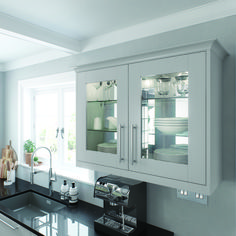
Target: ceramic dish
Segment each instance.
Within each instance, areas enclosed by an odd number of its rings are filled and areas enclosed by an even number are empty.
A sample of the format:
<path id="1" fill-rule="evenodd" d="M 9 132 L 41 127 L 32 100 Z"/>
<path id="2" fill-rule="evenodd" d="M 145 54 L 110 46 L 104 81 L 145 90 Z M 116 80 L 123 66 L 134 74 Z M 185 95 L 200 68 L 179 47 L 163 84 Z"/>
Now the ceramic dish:
<path id="1" fill-rule="evenodd" d="M 161 148 L 163 149 L 156 149 L 154 152 L 154 159 L 169 162 L 171 162 L 183 164 L 187 164 L 188 160 L 188 150 L 186 149 L 167 148 L 166 148 Z"/>
<path id="2" fill-rule="evenodd" d="M 156 125 L 156 128 L 162 133 L 168 135 L 173 135 L 180 134 L 187 131 L 188 130 L 188 126 L 186 125 Z"/>
<path id="3" fill-rule="evenodd" d="M 102 143 L 97 145 L 97 150 L 101 152 L 116 154 L 117 152 L 117 144 L 115 143 Z"/>
<path id="4" fill-rule="evenodd" d="M 178 123 L 179 124 L 188 123 L 188 118 L 182 117 L 173 117 L 169 118 L 157 118 L 156 117 L 155 122 L 159 123 L 170 124 L 174 124 Z"/>

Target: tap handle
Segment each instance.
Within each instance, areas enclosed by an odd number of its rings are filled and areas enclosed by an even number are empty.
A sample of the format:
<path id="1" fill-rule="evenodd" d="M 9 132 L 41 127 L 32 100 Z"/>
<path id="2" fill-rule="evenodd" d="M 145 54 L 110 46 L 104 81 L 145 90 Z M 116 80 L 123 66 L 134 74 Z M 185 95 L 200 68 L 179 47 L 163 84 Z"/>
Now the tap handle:
<path id="1" fill-rule="evenodd" d="M 56 131 L 56 138 L 58 138 L 59 130 L 59 128 L 57 128 Z"/>
<path id="2" fill-rule="evenodd" d="M 62 128 L 61 131 L 61 136 L 63 140 L 64 138 L 64 128 Z"/>

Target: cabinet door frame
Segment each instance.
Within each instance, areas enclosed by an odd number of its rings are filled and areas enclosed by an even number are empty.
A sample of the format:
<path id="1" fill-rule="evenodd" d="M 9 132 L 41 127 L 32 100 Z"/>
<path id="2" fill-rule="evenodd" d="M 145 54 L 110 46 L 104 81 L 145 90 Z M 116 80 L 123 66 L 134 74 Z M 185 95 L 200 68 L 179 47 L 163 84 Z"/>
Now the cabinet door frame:
<path id="1" fill-rule="evenodd" d="M 77 166 L 79 166 L 79 161 L 95 164 L 103 166 L 112 167 L 123 169 L 128 169 L 128 65 L 124 65 L 122 66 L 118 66 L 101 69 L 94 70 L 82 72 L 78 72 L 77 75 L 76 85 L 77 93 L 76 101 L 77 101 L 76 109 L 77 119 L 77 136 L 76 140 L 77 144 Z M 86 104 L 87 100 L 86 95 L 86 83 L 92 83 L 102 81 L 107 81 L 110 80 L 117 80 L 117 154 L 106 153 L 102 152 L 86 150 Z M 121 133 L 121 140 L 120 138 L 119 125 L 123 126 Z M 120 144 L 120 140 L 122 141 L 122 145 Z"/>
<path id="2" fill-rule="evenodd" d="M 192 54 L 176 56 L 130 64 L 129 71 L 129 104 L 130 108 L 129 112 L 130 139 L 129 156 L 129 170 L 146 174 L 163 177 L 171 179 L 178 180 L 204 185 L 206 184 L 206 108 L 206 52 L 197 52 Z M 184 71 L 189 71 L 189 122 L 188 126 L 189 134 L 188 164 L 187 165 L 141 158 L 141 81 L 141 77 L 169 73 L 181 72 Z"/>

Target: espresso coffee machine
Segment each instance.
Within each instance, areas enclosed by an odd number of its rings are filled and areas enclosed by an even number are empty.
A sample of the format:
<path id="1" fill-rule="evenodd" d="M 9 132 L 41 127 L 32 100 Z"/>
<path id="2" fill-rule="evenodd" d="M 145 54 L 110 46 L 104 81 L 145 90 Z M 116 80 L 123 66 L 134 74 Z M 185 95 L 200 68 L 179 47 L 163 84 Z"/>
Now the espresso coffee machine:
<path id="1" fill-rule="evenodd" d="M 106 235 L 119 236 L 124 235 L 128 236 L 139 235 L 143 231 L 145 227 L 146 217 L 146 183 L 117 176 L 110 175 L 108 176 L 100 177 L 96 182 L 94 188 L 94 197 L 104 200 L 104 215 L 97 219 L 94 223 L 95 230 L 99 231 Z"/>

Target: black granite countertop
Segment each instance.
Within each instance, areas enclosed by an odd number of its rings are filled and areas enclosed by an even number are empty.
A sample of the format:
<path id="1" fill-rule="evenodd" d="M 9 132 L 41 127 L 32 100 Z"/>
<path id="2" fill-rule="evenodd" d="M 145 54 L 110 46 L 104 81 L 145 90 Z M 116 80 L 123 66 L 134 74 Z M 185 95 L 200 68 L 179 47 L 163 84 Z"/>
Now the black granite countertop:
<path id="1" fill-rule="evenodd" d="M 7 216 L 31 231 L 37 235 L 49 235 L 68 236 L 66 235 L 75 236 L 102 236 L 103 234 L 99 233 L 94 230 L 94 221 L 103 215 L 103 209 L 97 206 L 87 203 L 83 201 L 79 201 L 77 205 L 72 207 L 68 205 L 64 208 L 56 213 L 51 213 L 51 214 L 32 221 L 32 219 L 24 219 L 23 224 L 21 219 L 17 219 L 4 207 L 0 207 L 0 212 Z M 43 195 L 48 196 L 48 189 L 42 187 L 37 185 L 32 185 L 28 182 L 20 179 L 16 179 L 16 183 L 8 186 L 4 186 L 4 181 L 0 178 L 0 201 L 23 192 L 31 191 L 39 193 Z M 175 234 L 171 232 L 148 224 L 147 223 L 146 231 L 141 234 L 143 236 L 171 236 Z M 59 193 L 53 192 L 52 198 L 63 203 L 60 199 Z M 36 227 L 37 224 L 37 231 L 31 228 Z"/>

